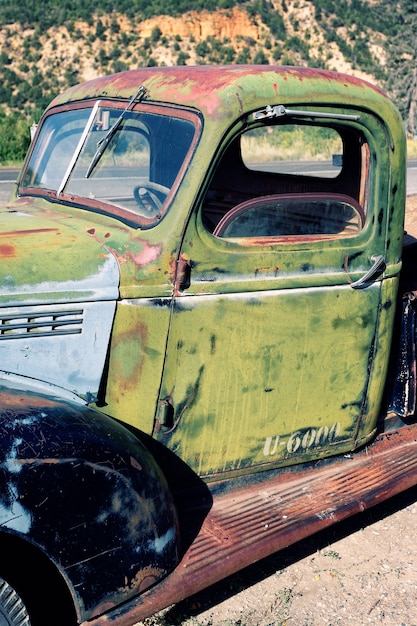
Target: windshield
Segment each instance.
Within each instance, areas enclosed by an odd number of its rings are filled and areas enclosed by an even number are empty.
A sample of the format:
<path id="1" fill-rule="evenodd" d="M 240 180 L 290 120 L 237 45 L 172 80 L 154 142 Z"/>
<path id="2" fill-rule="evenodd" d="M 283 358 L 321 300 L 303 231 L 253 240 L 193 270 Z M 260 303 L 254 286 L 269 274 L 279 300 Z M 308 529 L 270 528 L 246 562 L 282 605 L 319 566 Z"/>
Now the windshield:
<path id="1" fill-rule="evenodd" d="M 140 111 L 125 110 L 121 119 L 123 109 L 98 102 L 92 107 L 61 111 L 48 116 L 43 123 L 20 184 L 20 192 L 52 195 L 60 199 L 115 215 L 148 227 L 158 223 L 170 203 L 189 158 L 196 133 L 195 118 L 188 113 L 181 117 L 177 111 L 168 110 L 169 114 L 161 114 L 162 107 L 155 113 L 149 111 L 150 107 Z"/>

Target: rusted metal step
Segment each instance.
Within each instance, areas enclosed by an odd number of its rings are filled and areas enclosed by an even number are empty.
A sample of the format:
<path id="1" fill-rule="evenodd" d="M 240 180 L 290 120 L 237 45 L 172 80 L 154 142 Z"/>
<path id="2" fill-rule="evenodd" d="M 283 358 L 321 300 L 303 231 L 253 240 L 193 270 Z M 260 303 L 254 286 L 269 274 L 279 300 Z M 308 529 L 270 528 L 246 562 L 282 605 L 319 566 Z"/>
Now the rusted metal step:
<path id="1" fill-rule="evenodd" d="M 177 568 L 161 582 L 109 616 L 103 616 L 87 623 L 97 625 L 115 623 L 119 626 L 129 626 L 166 607 L 188 597 L 250 564 L 352 515 L 376 504 L 412 486 L 417 484 L 417 425 L 412 425 L 378 436 L 374 442 L 362 450 L 351 454 L 290 469 L 264 473 L 261 480 L 258 474 L 234 489 L 224 489 L 225 483 L 212 486 L 213 502 L 197 536 L 191 544 Z M 195 501 L 195 510 L 199 510 L 199 502 Z"/>

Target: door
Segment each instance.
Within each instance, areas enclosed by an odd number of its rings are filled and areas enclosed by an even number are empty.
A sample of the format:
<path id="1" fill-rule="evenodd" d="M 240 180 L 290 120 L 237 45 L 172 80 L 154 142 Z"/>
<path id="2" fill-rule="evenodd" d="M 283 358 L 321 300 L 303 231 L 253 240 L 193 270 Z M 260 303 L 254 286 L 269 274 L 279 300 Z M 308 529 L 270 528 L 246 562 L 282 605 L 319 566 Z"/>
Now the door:
<path id="1" fill-rule="evenodd" d="M 376 226 L 373 212 L 387 190 L 371 189 L 371 148 L 357 122 L 348 121 L 303 125 L 289 121 L 286 125 L 256 127 L 243 135 L 237 133 L 223 155 L 188 226 L 181 246 L 180 265 L 189 267 L 189 279 L 179 285 L 173 309 L 155 435 L 201 476 L 214 476 L 226 472 L 239 473 L 295 463 L 351 450 L 374 435 L 388 354 L 396 278 L 384 278 L 385 230 Z M 305 142 L 298 160 L 292 151 L 285 162 L 275 163 L 273 148 L 283 145 L 290 134 L 289 146 Z M 254 162 L 255 146 L 267 140 L 271 150 L 262 162 Z M 312 149 L 320 144 L 327 152 L 318 154 Z"/>

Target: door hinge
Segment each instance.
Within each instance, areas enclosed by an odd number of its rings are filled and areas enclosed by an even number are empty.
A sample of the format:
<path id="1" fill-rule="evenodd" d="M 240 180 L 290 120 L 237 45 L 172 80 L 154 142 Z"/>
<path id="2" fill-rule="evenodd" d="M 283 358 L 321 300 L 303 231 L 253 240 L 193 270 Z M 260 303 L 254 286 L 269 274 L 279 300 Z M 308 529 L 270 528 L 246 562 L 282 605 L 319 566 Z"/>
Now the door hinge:
<path id="1" fill-rule="evenodd" d="M 181 255 L 176 261 L 175 273 L 173 282 L 174 290 L 174 296 L 179 295 L 186 289 L 190 286 L 191 269 L 191 265 L 190 261 Z"/>
<path id="2" fill-rule="evenodd" d="M 167 398 L 159 400 L 157 409 L 157 413 L 155 422 L 154 431 L 156 433 L 162 430 L 162 431 L 166 433 L 173 429 L 174 425 L 174 408 L 170 398 Z"/>

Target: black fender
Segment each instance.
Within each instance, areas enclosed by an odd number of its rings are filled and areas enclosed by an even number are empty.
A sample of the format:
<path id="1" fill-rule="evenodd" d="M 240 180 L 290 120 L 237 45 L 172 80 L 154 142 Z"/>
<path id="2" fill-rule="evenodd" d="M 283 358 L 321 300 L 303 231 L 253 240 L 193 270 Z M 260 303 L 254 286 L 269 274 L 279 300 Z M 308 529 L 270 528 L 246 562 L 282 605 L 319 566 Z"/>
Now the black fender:
<path id="1" fill-rule="evenodd" d="M 48 390 L 36 391 L 16 379 L 0 381 L 0 530 L 18 536 L 36 546 L 51 560 L 64 578 L 73 597 L 78 619 L 82 621 L 102 613 L 141 592 L 162 578 L 175 567 L 179 559 L 179 544 L 177 516 L 165 478 L 150 452 L 132 433 L 112 418 L 69 398 L 60 398 Z"/>

